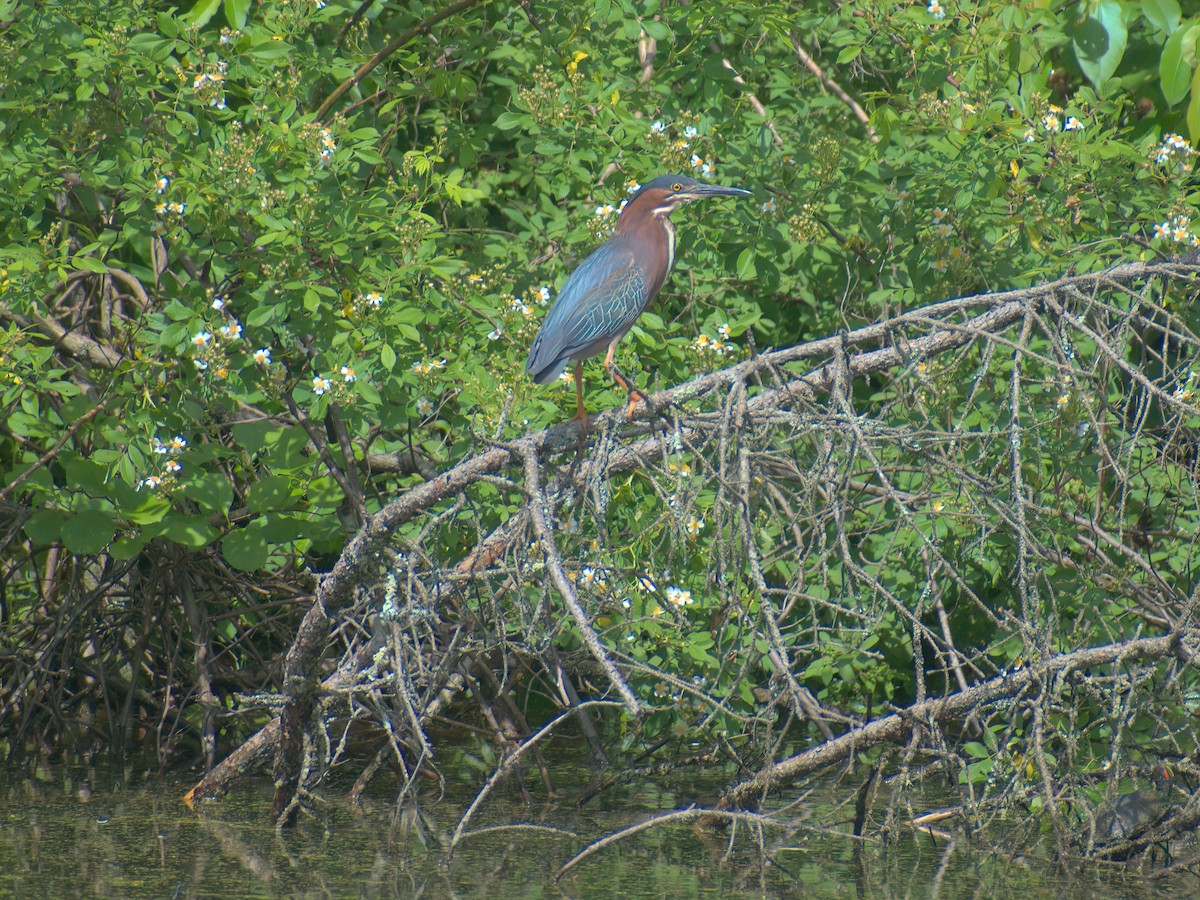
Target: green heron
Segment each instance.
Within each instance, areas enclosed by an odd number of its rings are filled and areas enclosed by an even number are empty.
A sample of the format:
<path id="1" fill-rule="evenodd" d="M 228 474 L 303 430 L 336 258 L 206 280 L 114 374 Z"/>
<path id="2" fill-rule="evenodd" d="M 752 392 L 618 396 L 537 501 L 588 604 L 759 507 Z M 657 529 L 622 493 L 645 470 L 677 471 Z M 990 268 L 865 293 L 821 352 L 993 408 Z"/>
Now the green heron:
<path id="1" fill-rule="evenodd" d="M 574 359 L 578 419 L 585 430 L 589 419 L 583 402 L 582 361 L 607 349 L 603 365 L 612 379 L 630 394 L 627 415 L 631 417 L 637 396 L 647 399 L 612 363 L 616 345 L 658 293 L 672 267 L 675 255 L 675 230 L 669 216 L 681 205 L 710 196 L 747 196 L 753 192 L 744 189 L 703 183 L 682 175 L 660 175 L 641 187 L 623 209 L 612 237 L 588 256 L 570 275 L 534 340 L 525 367 L 538 385 L 554 381 Z"/>

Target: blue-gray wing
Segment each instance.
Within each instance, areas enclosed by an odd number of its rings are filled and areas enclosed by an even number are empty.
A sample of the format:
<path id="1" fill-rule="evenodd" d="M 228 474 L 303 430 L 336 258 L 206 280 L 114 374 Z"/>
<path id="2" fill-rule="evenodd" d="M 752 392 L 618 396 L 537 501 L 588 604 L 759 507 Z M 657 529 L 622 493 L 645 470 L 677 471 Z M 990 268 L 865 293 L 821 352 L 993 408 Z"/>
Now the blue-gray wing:
<path id="1" fill-rule="evenodd" d="M 591 254 L 574 270 L 553 305 L 532 345 L 526 364 L 526 371 L 541 385 L 556 379 L 572 358 L 581 358 L 589 348 L 607 343 L 623 335 L 633 324 L 649 301 L 646 282 L 632 252 L 615 246 L 610 241 Z M 592 355 L 600 349 L 591 349 Z"/>

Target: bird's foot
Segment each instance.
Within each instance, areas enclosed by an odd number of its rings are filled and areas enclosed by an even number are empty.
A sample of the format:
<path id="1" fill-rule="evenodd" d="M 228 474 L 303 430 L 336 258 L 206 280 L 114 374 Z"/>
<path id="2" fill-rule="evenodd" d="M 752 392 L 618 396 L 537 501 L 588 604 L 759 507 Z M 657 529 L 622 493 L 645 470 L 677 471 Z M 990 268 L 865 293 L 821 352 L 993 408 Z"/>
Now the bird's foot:
<path id="1" fill-rule="evenodd" d="M 590 422 L 588 414 L 584 408 L 580 407 L 578 413 L 569 421 L 578 423 L 579 427 L 578 436 L 578 445 L 581 452 L 583 448 L 589 429 Z"/>
<path id="2" fill-rule="evenodd" d="M 630 386 L 628 404 L 626 411 L 626 421 L 630 423 L 633 419 L 635 410 L 640 399 L 650 411 L 653 416 L 655 411 L 654 407 L 647 395 L 635 387 Z"/>

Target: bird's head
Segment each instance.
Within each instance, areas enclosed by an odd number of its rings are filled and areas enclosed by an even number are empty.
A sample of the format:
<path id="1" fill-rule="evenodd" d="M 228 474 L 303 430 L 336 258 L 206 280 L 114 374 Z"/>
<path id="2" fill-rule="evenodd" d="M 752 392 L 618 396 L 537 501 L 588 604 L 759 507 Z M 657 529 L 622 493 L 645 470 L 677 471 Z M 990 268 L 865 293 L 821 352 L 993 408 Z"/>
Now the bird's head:
<path id="1" fill-rule="evenodd" d="M 656 215 L 668 215 L 680 206 L 706 197 L 723 196 L 750 196 L 752 192 L 742 188 L 718 185 L 701 182 L 686 175 L 659 175 L 641 187 L 626 206 L 625 215 L 636 208 L 640 211 L 644 210 Z"/>

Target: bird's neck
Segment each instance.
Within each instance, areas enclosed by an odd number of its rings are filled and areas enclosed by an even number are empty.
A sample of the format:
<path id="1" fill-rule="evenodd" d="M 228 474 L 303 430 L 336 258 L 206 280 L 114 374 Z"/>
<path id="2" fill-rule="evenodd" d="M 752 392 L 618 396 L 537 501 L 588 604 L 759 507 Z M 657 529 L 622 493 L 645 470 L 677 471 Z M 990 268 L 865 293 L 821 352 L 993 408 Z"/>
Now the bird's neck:
<path id="1" fill-rule="evenodd" d="M 666 257 L 667 261 L 666 272 L 670 273 L 674 263 L 676 246 L 676 232 L 673 223 L 667 214 L 654 216 L 661 225 L 666 237 Z"/>
<path id="2" fill-rule="evenodd" d="M 629 207 L 618 221 L 615 231 L 615 236 L 628 237 L 635 241 L 653 245 L 657 244 L 661 249 L 667 263 L 664 276 L 670 272 L 674 263 L 676 248 L 676 231 L 669 215 L 670 210 L 666 208 L 649 210 L 647 214 L 629 216 Z"/>

